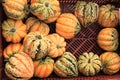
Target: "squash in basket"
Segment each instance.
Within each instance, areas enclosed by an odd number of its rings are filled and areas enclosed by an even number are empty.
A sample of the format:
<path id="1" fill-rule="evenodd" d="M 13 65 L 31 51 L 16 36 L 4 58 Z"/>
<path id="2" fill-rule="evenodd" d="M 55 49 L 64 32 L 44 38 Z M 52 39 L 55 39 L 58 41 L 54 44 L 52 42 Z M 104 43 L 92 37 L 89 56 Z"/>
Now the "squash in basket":
<path id="1" fill-rule="evenodd" d="M 68 52 L 64 52 L 62 56 L 59 58 L 58 59 L 55 63 L 54 66 L 54 70 L 55 74 L 61 77 L 77 77 L 78 76 L 78 72 L 77 61 L 75 57 L 72 53 Z"/>
<path id="2" fill-rule="evenodd" d="M 5 48 L 4 49 L 3 54 L 5 59 L 8 59 L 17 52 L 23 52 L 23 45 L 21 43 L 17 43 L 13 44 L 11 43 Z"/>
<path id="3" fill-rule="evenodd" d="M 106 74 L 107 74 L 111 75 L 117 73 L 120 69 L 120 56 L 115 52 L 105 52 L 100 55 L 100 59 L 102 64 L 102 71 Z"/>
<path id="4" fill-rule="evenodd" d="M 78 20 L 75 15 L 74 15 L 71 13 L 63 13 L 63 15 L 62 13 L 58 19 L 57 18 L 56 27 L 56 33 L 58 33 L 58 34 L 66 39 L 70 39 L 73 38 L 77 33 L 78 35 L 79 30 L 80 32 L 81 26 Z"/>
<path id="5" fill-rule="evenodd" d="M 116 27 L 116 26 L 118 23 L 118 11 L 115 7 L 114 5 L 108 4 L 106 5 L 102 5 L 99 10 L 99 14 L 98 23 L 104 27 L 110 27 L 108 28 Z"/>
<path id="6" fill-rule="evenodd" d="M 5 20 L 2 24 L 2 32 L 3 36 L 7 42 L 11 42 L 16 43 L 20 42 L 26 35 L 27 33 L 27 29 L 26 25 L 21 21 L 23 20 L 16 20 L 9 19 Z"/>
<path id="7" fill-rule="evenodd" d="M 52 57 L 53 58 L 59 57 L 60 56 L 65 52 L 66 48 L 64 47 L 66 47 L 66 43 L 64 38 L 55 33 L 51 34 L 49 34 L 48 37 L 51 41 L 51 46 L 49 50 L 48 51 L 48 56 Z"/>
<path id="8" fill-rule="evenodd" d="M 60 5 L 58 0 L 31 0 L 31 3 L 30 8 L 33 14 L 39 18 L 41 20 L 45 21 L 46 23 L 50 23 L 55 21 L 59 16 L 61 12 Z"/>
<path id="9" fill-rule="evenodd" d="M 79 20 L 83 27 L 87 27 L 88 26 L 92 23 L 96 21 L 97 21 L 99 13 L 99 5 L 95 3 L 91 2 L 81 1 L 77 1 L 75 8 L 75 9 L 74 13 L 75 15 Z"/>
<path id="10" fill-rule="evenodd" d="M 28 13 L 26 10 L 27 6 L 27 0 L 3 0 L 3 4 L 2 2 L 3 8 L 7 16 L 12 19 L 18 20 L 22 19 L 26 17 Z"/>
<path id="11" fill-rule="evenodd" d="M 7 76 L 12 80 L 28 80 L 33 76 L 34 72 L 34 67 L 32 59 L 25 53 L 23 52 L 17 52 L 9 58 L 9 60 L 5 65 L 5 66 L 4 70 Z"/>
<path id="12" fill-rule="evenodd" d="M 119 35 L 116 29 L 114 28 L 105 28 L 103 29 L 98 33 L 97 40 L 98 45 L 103 49 L 107 51 L 115 51 L 118 47 L 119 44 L 118 39 L 118 35 Z"/>
<path id="13" fill-rule="evenodd" d="M 45 36 L 37 32 L 30 32 L 30 33 L 26 35 L 23 41 L 24 51 L 26 53 L 33 59 L 40 59 L 44 57 L 48 54 L 48 50 L 50 46 L 50 40 Z"/>
<path id="14" fill-rule="evenodd" d="M 90 53 L 84 52 L 83 54 L 79 56 L 78 65 L 79 73 L 80 71 L 83 75 L 88 76 L 93 76 L 97 74 L 100 70 L 102 65 L 100 59 L 98 55 L 93 53 L 94 52 L 88 52 Z"/>
<path id="15" fill-rule="evenodd" d="M 48 57 L 44 58 L 46 59 L 35 60 L 34 63 L 34 75 L 35 77 L 44 78 L 51 76 L 50 75 L 53 71 L 54 60 L 52 58 Z"/>
<path id="16" fill-rule="evenodd" d="M 36 32 L 37 31 L 41 34 L 48 35 L 50 30 L 48 25 L 47 24 L 40 21 L 36 18 L 32 17 L 29 17 L 26 21 L 25 25 L 26 23 L 28 33 L 31 32 Z"/>

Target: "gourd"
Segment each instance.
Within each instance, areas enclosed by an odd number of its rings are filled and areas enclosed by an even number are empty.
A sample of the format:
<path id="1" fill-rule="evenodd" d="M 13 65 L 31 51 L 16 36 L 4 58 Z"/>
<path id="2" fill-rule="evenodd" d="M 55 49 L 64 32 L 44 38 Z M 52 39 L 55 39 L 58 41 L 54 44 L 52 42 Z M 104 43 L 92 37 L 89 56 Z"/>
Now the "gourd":
<path id="1" fill-rule="evenodd" d="M 86 76 L 93 76 L 97 74 L 99 72 L 100 72 L 101 67 L 102 65 L 99 57 L 96 53 L 95 55 L 93 52 L 86 53 L 88 52 L 84 52 L 83 54 L 79 56 L 78 62 L 78 66 L 79 72 Z"/>
<path id="2" fill-rule="evenodd" d="M 29 17 L 26 21 L 25 23 L 27 27 L 27 31 L 28 33 L 31 32 L 36 32 L 37 31 L 41 34 L 48 35 L 50 31 L 49 26 L 45 23 L 41 21 L 40 22 L 37 18 L 33 17 Z"/>
<path id="3" fill-rule="evenodd" d="M 116 27 L 118 23 L 118 10 L 114 7 L 116 6 L 109 4 L 105 4 L 107 5 L 102 5 L 99 10 L 99 14 L 98 23 L 104 27 L 111 28 Z"/>
<path id="4" fill-rule="evenodd" d="M 72 53 L 68 52 L 64 52 L 62 56 L 55 62 L 54 66 L 54 70 L 55 74 L 59 76 L 60 77 L 77 77 L 78 76 L 78 72 L 77 61 L 75 57 Z"/>
<path id="5" fill-rule="evenodd" d="M 55 58 L 60 56 L 65 52 L 66 48 L 64 47 L 66 47 L 66 43 L 64 38 L 60 36 L 56 33 L 52 33 L 54 34 L 49 34 L 48 37 L 51 41 L 51 46 L 49 50 L 48 51 L 48 56 L 49 56 L 53 58 Z"/>
<path id="6" fill-rule="evenodd" d="M 21 21 L 23 20 L 18 20 L 9 19 L 5 20 L 2 24 L 2 34 L 6 41 L 7 42 L 17 43 L 21 41 L 26 35 L 27 33 L 27 29 L 26 25 Z"/>
<path id="7" fill-rule="evenodd" d="M 91 2 L 81 1 L 77 1 L 76 6 L 75 4 L 75 9 L 74 13 L 75 15 L 78 19 L 82 25 L 84 27 L 88 27 L 88 26 L 96 21 L 97 21 L 99 13 L 99 5 L 97 3 Z"/>
<path id="8" fill-rule="evenodd" d="M 40 59 L 44 57 L 48 54 L 48 50 L 50 46 L 50 41 L 47 37 L 43 35 L 38 32 L 30 32 L 30 33 L 26 35 L 23 41 L 24 51 L 26 53 L 33 59 Z"/>
<path id="9" fill-rule="evenodd" d="M 54 60 L 52 58 L 48 57 L 44 58 L 46 59 L 35 60 L 34 63 L 34 70 L 35 68 L 34 72 L 34 76 L 37 77 L 42 78 L 46 78 L 50 76 L 52 74 L 53 70 Z"/>
<path id="10" fill-rule="evenodd" d="M 26 17 L 28 13 L 26 9 L 27 7 L 27 0 L 3 0 L 3 4 L 2 2 L 3 8 L 7 16 L 12 19 L 16 20 L 20 20 Z"/>
<path id="11" fill-rule="evenodd" d="M 71 13 L 62 13 L 58 19 L 57 18 L 56 25 L 56 33 L 65 38 L 66 39 L 70 39 L 74 37 L 76 36 L 74 35 L 77 35 L 81 29 L 81 26 L 78 20 L 75 16 L 76 15 L 74 15 Z"/>
<path id="12" fill-rule="evenodd" d="M 57 0 L 31 0 L 31 3 L 30 8 L 33 14 L 39 18 L 39 19 L 45 21 L 43 22 L 50 23 L 56 21 L 56 20 L 59 16 L 61 14 L 61 10 L 59 1 Z"/>
<path id="13" fill-rule="evenodd" d="M 8 59 L 17 52 L 23 52 L 23 45 L 20 43 L 14 43 L 16 44 L 11 43 L 6 47 L 4 48 L 3 55 L 5 59 Z"/>
<path id="14" fill-rule="evenodd" d="M 120 68 L 120 56 L 115 52 L 105 52 L 100 55 L 100 59 L 102 64 L 102 70 L 105 74 L 109 74 L 110 75 L 114 74 L 118 72 Z"/>
<path id="15" fill-rule="evenodd" d="M 34 72 L 34 67 L 32 59 L 25 53 L 23 52 L 16 52 L 15 54 L 10 57 L 8 61 L 5 65 L 5 66 L 4 70 L 6 75 L 12 80 L 28 80 L 33 76 Z"/>
<path id="16" fill-rule="evenodd" d="M 119 36 L 118 31 L 114 28 L 105 28 L 101 30 L 98 34 L 97 38 L 97 42 L 99 46 L 100 47 L 105 50 L 108 51 L 113 51 L 117 50 L 119 44 L 118 39 L 119 41 L 118 36 Z"/>

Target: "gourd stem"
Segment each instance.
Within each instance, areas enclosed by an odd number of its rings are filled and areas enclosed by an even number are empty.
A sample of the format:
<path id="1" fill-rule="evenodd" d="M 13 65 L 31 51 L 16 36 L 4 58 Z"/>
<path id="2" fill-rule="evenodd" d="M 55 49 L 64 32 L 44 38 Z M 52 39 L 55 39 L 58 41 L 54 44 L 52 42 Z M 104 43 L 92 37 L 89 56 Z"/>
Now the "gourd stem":
<path id="1" fill-rule="evenodd" d="M 13 28 L 9 31 L 11 32 L 15 32 L 16 31 L 15 28 Z"/>

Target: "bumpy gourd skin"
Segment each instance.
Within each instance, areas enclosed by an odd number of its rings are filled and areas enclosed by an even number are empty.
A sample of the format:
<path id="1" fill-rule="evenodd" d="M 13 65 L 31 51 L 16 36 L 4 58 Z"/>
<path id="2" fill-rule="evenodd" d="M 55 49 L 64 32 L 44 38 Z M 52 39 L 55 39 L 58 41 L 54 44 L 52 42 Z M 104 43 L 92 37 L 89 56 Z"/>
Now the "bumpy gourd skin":
<path id="1" fill-rule="evenodd" d="M 55 21 L 59 16 L 61 12 L 60 5 L 58 0 L 31 0 L 31 3 L 30 8 L 33 14 L 39 18 L 41 20 L 45 21 L 46 23 L 50 23 Z"/>
<path id="2" fill-rule="evenodd" d="M 15 20 L 19 20 L 25 18 L 26 17 L 28 13 L 25 8 L 27 8 L 27 0 L 3 0 L 3 3 L 2 3 L 4 11 L 5 11 L 6 15 L 10 18 Z"/>
<path id="3" fill-rule="evenodd" d="M 98 55 L 93 53 L 94 52 L 90 52 L 88 53 L 87 52 L 83 53 L 83 54 L 79 56 L 78 65 L 79 70 L 83 75 L 88 76 L 93 76 L 97 74 L 99 72 L 100 72 L 101 67 L 102 65 Z"/>

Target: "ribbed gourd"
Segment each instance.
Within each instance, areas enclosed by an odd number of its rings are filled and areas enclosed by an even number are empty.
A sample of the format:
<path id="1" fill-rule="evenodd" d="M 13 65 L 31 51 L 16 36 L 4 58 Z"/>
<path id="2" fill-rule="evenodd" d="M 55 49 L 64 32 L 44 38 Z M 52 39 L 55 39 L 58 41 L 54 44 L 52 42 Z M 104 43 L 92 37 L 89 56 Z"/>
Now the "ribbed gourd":
<path id="1" fill-rule="evenodd" d="M 88 52 L 90 53 L 84 52 L 83 54 L 79 56 L 78 62 L 78 66 L 79 72 L 86 76 L 93 76 L 97 74 L 99 72 L 100 72 L 102 64 L 101 63 L 100 59 L 98 55 L 93 53 L 94 52 Z"/>
<path id="2" fill-rule="evenodd" d="M 3 4 L 2 2 L 3 8 L 7 16 L 8 17 L 15 20 L 20 20 L 26 17 L 28 13 L 27 10 L 27 6 L 28 2 L 27 1 L 29 0 L 3 0 Z"/>
<path id="3" fill-rule="evenodd" d="M 91 2 L 82 1 L 78 1 L 75 6 L 75 10 L 74 13 L 75 15 L 78 19 L 82 25 L 84 27 L 88 27 L 90 24 L 95 22 L 96 21 L 97 21 L 99 13 L 99 5 L 97 3 Z"/>
<path id="4" fill-rule="evenodd" d="M 40 59 L 44 57 L 48 54 L 48 50 L 50 46 L 50 41 L 47 37 L 43 35 L 38 33 L 39 32 L 30 32 L 30 33 L 26 35 L 23 41 L 24 51 L 26 53 L 33 59 Z"/>
<path id="5" fill-rule="evenodd" d="M 29 17 L 26 21 L 25 23 L 27 27 L 27 31 L 28 33 L 31 32 L 39 32 L 39 33 L 44 35 L 48 35 L 50 31 L 49 26 L 45 23 L 34 17 Z"/>
<path id="6" fill-rule="evenodd" d="M 32 59 L 25 53 L 23 52 L 16 52 L 15 54 L 10 57 L 8 61 L 5 65 L 4 72 L 5 70 L 5 74 L 10 78 L 8 79 L 15 80 L 29 80 L 31 77 L 32 79 L 32 77 L 34 73 L 34 67 Z"/>
<path id="7" fill-rule="evenodd" d="M 43 22 L 49 23 L 53 22 L 58 18 L 61 13 L 61 11 L 60 4 L 58 0 L 31 0 L 31 1 L 30 5 L 31 3 L 30 8 L 33 14 L 39 18 L 39 19 L 45 21 Z"/>
<path id="8" fill-rule="evenodd" d="M 77 77 L 78 76 L 78 72 L 77 61 L 75 57 L 72 53 L 68 52 L 64 52 L 62 56 L 55 62 L 54 66 L 54 70 L 55 74 L 59 76 L 60 77 Z"/>

